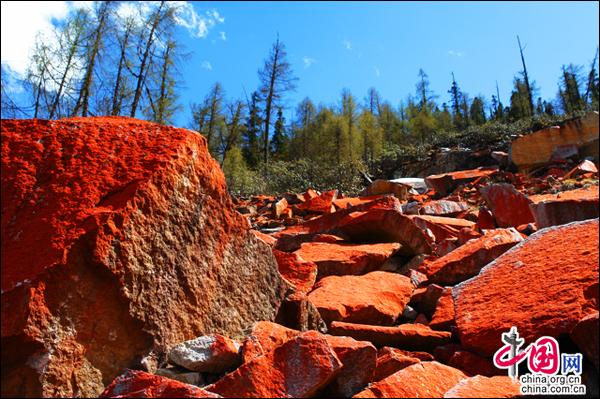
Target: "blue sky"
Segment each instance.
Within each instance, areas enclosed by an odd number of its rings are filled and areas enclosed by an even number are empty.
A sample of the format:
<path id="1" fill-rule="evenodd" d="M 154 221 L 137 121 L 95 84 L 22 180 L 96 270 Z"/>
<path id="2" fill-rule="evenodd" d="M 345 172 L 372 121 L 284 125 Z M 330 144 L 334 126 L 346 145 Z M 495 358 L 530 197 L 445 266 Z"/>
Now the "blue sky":
<path id="1" fill-rule="evenodd" d="M 545 99 L 554 99 L 562 64 L 572 63 L 584 65 L 587 72 L 597 46 L 599 33 L 598 2 L 283 2 L 193 2 L 193 9 L 201 16 L 215 9 L 224 21 L 210 25 L 203 36 L 191 35 L 189 30 L 178 28 L 178 34 L 190 56 L 181 67 L 181 103 L 185 109 L 176 118 L 176 125 L 186 126 L 190 118 L 189 103 L 199 102 L 214 82 L 221 82 L 229 98 L 243 97 L 245 88 L 249 95 L 258 85 L 257 71 L 261 66 L 277 34 L 286 45 L 290 62 L 299 81 L 297 90 L 287 96 L 287 104 L 291 110 L 306 95 L 316 103 L 338 103 L 341 90 L 347 87 L 360 101 L 372 85 L 395 106 L 410 93 L 414 93 L 418 69 L 422 67 L 429 76 L 432 90 L 438 95 L 438 102 L 447 101 L 453 71 L 461 88 L 472 97 L 482 93 L 489 101 L 497 79 L 502 101 L 507 104 L 514 76 L 521 68 L 516 35 L 521 38 L 530 75 L 540 89 L 539 95 Z M 3 42 L 3 64 L 6 60 Z M 3 2 L 3 24 L 5 7 Z"/>
<path id="2" fill-rule="evenodd" d="M 341 90 L 347 86 L 360 100 L 365 96 L 368 88 L 373 86 L 394 105 L 414 91 L 419 68 L 423 68 L 428 75 L 439 102 L 447 101 L 452 71 L 463 90 L 473 96 L 483 94 L 488 100 L 494 92 L 497 79 L 502 101 L 507 102 L 515 73 L 521 69 L 516 34 L 521 37 L 529 72 L 544 99 L 555 97 L 562 64 L 583 64 L 588 68 L 598 44 L 599 25 L 598 2 L 504 2 L 500 3 L 476 2 L 280 2 L 209 2 L 193 4 L 200 9 L 216 8 L 226 21 L 210 32 L 206 39 L 185 39 L 186 45 L 194 54 L 182 69 L 186 88 L 182 93 L 182 105 L 198 100 L 215 81 L 221 81 L 229 96 L 243 96 L 242 85 L 249 93 L 258 85 L 257 72 L 278 32 L 286 46 L 290 61 L 299 80 L 297 91 L 288 96 L 288 105 L 294 105 L 307 95 L 315 102 L 332 103 L 339 101 Z M 202 61 L 209 62 L 213 70 L 202 69 Z M 220 40 L 220 31 L 226 32 L 226 41 Z M 189 112 L 184 112 L 183 119 L 189 118 Z"/>

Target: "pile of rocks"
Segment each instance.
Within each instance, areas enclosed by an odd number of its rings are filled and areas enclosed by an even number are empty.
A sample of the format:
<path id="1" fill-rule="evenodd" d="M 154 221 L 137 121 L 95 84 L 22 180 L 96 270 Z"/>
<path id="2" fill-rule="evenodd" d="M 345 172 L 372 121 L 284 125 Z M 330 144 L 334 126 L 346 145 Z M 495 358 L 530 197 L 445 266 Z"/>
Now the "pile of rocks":
<path id="1" fill-rule="evenodd" d="M 379 184 L 362 197 L 343 197 L 335 191 L 229 200 L 222 174 L 207 152 L 205 139 L 191 132 L 123 118 L 91 118 L 57 121 L 2 121 L 2 186 L 2 396 L 205 397 L 477 397 L 520 396 L 519 385 L 492 364 L 492 355 L 502 346 L 501 335 L 514 325 L 528 344 L 543 336 L 553 336 L 565 348 L 584 353 L 583 380 L 593 394 L 598 374 L 598 174 L 595 163 L 585 162 L 566 174 L 535 177 L 489 167 Z"/>

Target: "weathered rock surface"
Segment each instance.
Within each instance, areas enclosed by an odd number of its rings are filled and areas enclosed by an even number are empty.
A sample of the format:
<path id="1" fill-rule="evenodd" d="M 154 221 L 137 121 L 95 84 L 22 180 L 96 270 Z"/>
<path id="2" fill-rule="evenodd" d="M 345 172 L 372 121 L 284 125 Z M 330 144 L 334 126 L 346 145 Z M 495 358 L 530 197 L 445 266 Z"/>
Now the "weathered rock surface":
<path id="1" fill-rule="evenodd" d="M 175 397 L 192 398 L 219 398 L 219 395 L 195 386 L 186 384 L 172 379 L 135 370 L 128 370 L 118 377 L 101 393 L 100 397 L 113 398 L 171 398 Z"/>
<path id="2" fill-rule="evenodd" d="M 126 118 L 76 118 L 57 121 L 31 120 L 2 120 L 2 138 L 2 348 L 11 348 L 2 352 L 2 394 L 29 396 L 95 396 L 125 368 L 134 366 L 152 350 L 163 351 L 167 346 L 211 332 L 237 336 L 255 320 L 272 319 L 284 293 L 284 285 L 269 247 L 250 233 L 248 223 L 235 209 L 226 189 L 225 180 L 217 162 L 210 157 L 203 137 L 193 132 Z"/>
<path id="3" fill-rule="evenodd" d="M 369 196 L 385 194 L 392 194 L 399 199 L 403 200 L 407 198 L 409 190 L 411 189 L 411 186 L 400 182 L 381 179 L 377 179 L 372 182 L 365 190 L 365 195 Z"/>
<path id="4" fill-rule="evenodd" d="M 168 357 L 170 362 L 183 367 L 189 370 L 212 373 L 221 373 L 235 368 L 241 364 L 241 358 L 239 354 L 239 345 L 229 338 L 218 334 L 202 336 L 176 345 L 169 351 Z"/>
<path id="5" fill-rule="evenodd" d="M 262 356 L 256 357 L 225 376 L 215 383 L 206 387 L 206 390 L 217 393 L 224 397 L 308 397 L 315 395 L 319 390 L 327 385 L 341 370 L 342 364 L 333 350 L 322 335 L 313 331 L 309 331 L 300 334 Z"/>
<path id="6" fill-rule="evenodd" d="M 442 285 L 453 285 L 465 280 L 474 276 L 487 264 L 515 245 L 523 240 L 521 234 L 513 228 L 503 229 L 487 230 L 483 236 L 469 241 L 455 250 L 440 258 L 418 269 L 428 276 L 428 281 Z"/>
<path id="7" fill-rule="evenodd" d="M 333 335 L 348 336 L 360 341 L 369 341 L 378 347 L 387 346 L 400 347 L 404 349 L 420 351 L 433 351 L 435 347 L 449 343 L 451 338 L 451 333 L 444 331 L 435 331 L 427 326 L 420 324 L 404 324 L 397 326 L 379 326 L 342 322 L 331 322 L 329 333 Z"/>
<path id="8" fill-rule="evenodd" d="M 486 377 L 481 375 L 477 375 L 462 380 L 444 394 L 443 398 L 506 398 L 521 397 L 519 381 L 515 381 L 511 378 L 506 376 L 502 376 Z"/>
<path id="9" fill-rule="evenodd" d="M 522 169 L 527 169 L 547 163 L 551 158 L 556 149 L 561 146 L 575 145 L 580 150 L 580 155 L 594 155 L 598 160 L 599 120 L 597 112 L 591 112 L 584 117 L 572 120 L 565 123 L 558 127 L 552 127 L 535 132 L 524 136 L 517 139 L 512 142 L 510 150 L 510 155 L 512 162 Z"/>
<path id="10" fill-rule="evenodd" d="M 300 249 L 294 253 L 308 261 L 316 263 L 319 277 L 334 275 L 361 275 L 376 270 L 380 266 L 400 249 L 401 245 L 396 243 L 361 244 L 309 242 L 301 244 Z"/>
<path id="11" fill-rule="evenodd" d="M 274 249 L 273 252 L 278 264 L 279 271 L 284 280 L 294 287 L 295 290 L 302 293 L 307 293 L 311 290 L 315 283 L 317 275 L 317 265 L 313 262 L 305 259 L 297 253 L 288 253 Z"/>
<path id="12" fill-rule="evenodd" d="M 496 222 L 499 227 L 516 227 L 520 225 L 530 223 L 534 221 L 534 217 L 530 209 L 529 205 L 531 201 L 523 194 L 516 190 L 513 185 L 506 183 L 499 183 L 481 187 L 479 190 L 488 205 L 492 211 Z"/>
<path id="13" fill-rule="evenodd" d="M 323 278 L 315 285 L 315 289 L 308 295 L 309 300 L 316 306 L 324 320 L 329 324 L 333 321 L 341 321 L 381 325 L 392 325 L 401 314 L 409 300 L 414 287 L 408 277 L 394 273 L 377 271 L 360 276 L 331 276 Z"/>
<path id="14" fill-rule="evenodd" d="M 430 362 L 422 362 L 412 365 L 401 370 L 380 381 L 373 384 L 363 391 L 353 397 L 360 398 L 417 398 L 421 397 L 440 398 L 449 390 L 467 376 L 459 370 L 442 364 L 435 361 Z"/>
<path id="15" fill-rule="evenodd" d="M 544 335 L 556 337 L 568 333 L 585 315 L 598 310 L 598 218 L 540 230 L 502 255 L 482 269 L 479 275 L 453 288 L 456 317 L 460 340 L 464 348 L 484 356 L 492 356 L 501 345 L 500 334 L 516 326 L 521 337 L 529 343 Z"/>
<path id="16" fill-rule="evenodd" d="M 530 207 L 535 219 L 537 227 L 541 228 L 595 218 L 599 217 L 599 188 L 597 184 L 596 186 L 567 191 L 554 194 L 535 195 L 530 197 L 531 202 Z"/>
<path id="17" fill-rule="evenodd" d="M 298 205 L 296 205 L 296 209 L 303 211 L 308 211 L 314 213 L 330 213 L 335 211 L 333 203 L 337 198 L 337 190 L 332 190 L 324 193 L 319 196 L 308 199 L 304 202 Z"/>

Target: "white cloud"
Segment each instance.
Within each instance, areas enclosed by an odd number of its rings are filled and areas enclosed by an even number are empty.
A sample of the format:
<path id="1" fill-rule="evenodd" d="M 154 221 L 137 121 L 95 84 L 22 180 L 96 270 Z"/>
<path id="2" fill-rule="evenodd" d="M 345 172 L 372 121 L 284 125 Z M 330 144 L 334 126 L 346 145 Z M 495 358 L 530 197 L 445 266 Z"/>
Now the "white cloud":
<path id="1" fill-rule="evenodd" d="M 302 59 L 304 66 L 305 70 L 306 69 L 313 65 L 312 64 L 316 63 L 316 61 L 315 59 L 310 57 L 304 56 Z"/>
<path id="2" fill-rule="evenodd" d="M 221 40 L 225 41 L 227 40 L 226 35 L 227 34 L 223 31 L 220 31 L 219 33 Z"/>
<path id="3" fill-rule="evenodd" d="M 206 60 L 204 60 L 201 64 L 201 68 L 206 69 L 204 70 L 212 71 L 212 66 L 210 62 Z"/>
<path id="4" fill-rule="evenodd" d="M 8 72 L 16 74 L 17 78 L 25 75 L 31 52 L 38 34 L 50 41 L 53 22 L 63 21 L 73 9 L 83 8 L 89 10 L 93 9 L 94 3 L 90 1 L 1 1 L 1 44 L 1 62 Z M 204 14 L 197 13 L 191 2 L 185 1 L 169 1 L 169 5 L 176 6 L 175 23 L 184 28 L 194 37 L 205 38 L 213 26 L 224 23 L 225 19 L 216 9 L 206 10 Z M 140 24 L 156 6 L 157 2 L 147 1 L 139 2 L 120 2 L 117 8 L 117 13 L 121 18 L 131 17 Z M 224 31 L 220 37 L 225 40 Z"/>
<path id="5" fill-rule="evenodd" d="M 461 57 L 466 54 L 465 53 L 460 51 L 449 50 L 448 53 L 449 55 L 459 57 Z"/>
<path id="6" fill-rule="evenodd" d="M 65 18 L 72 6 L 64 2 L 47 2 L 43 1 L 33 2 L 17 1 L 13 2 L 1 1 L 1 22 L 0 26 L 1 36 L 0 44 L 1 52 L 1 63 L 9 66 L 11 70 L 21 76 L 25 74 L 27 68 L 30 52 L 35 42 L 38 32 L 42 35 L 48 37 L 52 29 L 52 19 L 60 20 Z"/>
<path id="7" fill-rule="evenodd" d="M 343 40 L 342 43 L 344 47 L 348 50 L 352 50 L 352 44 L 351 42 L 347 40 Z"/>
<path id="8" fill-rule="evenodd" d="M 380 69 L 376 66 L 375 65 L 374 70 L 376 77 L 380 77 Z"/>

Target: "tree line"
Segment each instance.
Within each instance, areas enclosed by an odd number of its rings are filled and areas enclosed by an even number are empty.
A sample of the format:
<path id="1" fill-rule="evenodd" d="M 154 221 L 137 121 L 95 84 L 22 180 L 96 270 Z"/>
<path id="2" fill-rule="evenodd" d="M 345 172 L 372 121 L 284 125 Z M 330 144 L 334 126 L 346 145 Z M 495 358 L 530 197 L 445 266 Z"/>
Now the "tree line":
<path id="1" fill-rule="evenodd" d="M 92 9 L 80 8 L 73 12 L 62 22 L 54 27 L 49 36 L 38 35 L 25 76 L 22 82 L 31 100 L 28 106 L 17 105 L 8 90 L 7 71 L 2 70 L 2 117 L 28 117 L 53 119 L 78 116 L 119 115 L 143 118 L 165 124 L 172 122 L 174 114 L 182 108 L 177 105 L 177 65 L 185 56 L 174 37 L 174 21 L 179 5 L 173 2 L 158 2 L 130 3 L 131 8 L 129 13 L 118 13 L 121 2 L 102 1 L 94 3 Z"/>
<path id="2" fill-rule="evenodd" d="M 498 84 L 489 101 L 481 95 L 470 97 L 460 86 L 460 80 L 450 70 L 446 103 L 438 101 L 440 97 L 432 91 L 427 73 L 421 68 L 416 75 L 415 91 L 395 106 L 385 99 L 372 87 L 361 100 L 347 89 L 341 91 L 338 103 L 332 105 L 316 104 L 308 97 L 298 103 L 289 122 L 284 116 L 284 99 L 299 83 L 288 60 L 285 44 L 277 36 L 257 74 L 258 84 L 255 90 L 241 98 L 229 99 L 222 85 L 216 82 L 202 99 L 191 105 L 190 127 L 206 137 L 209 150 L 225 171 L 231 189 L 241 191 L 269 190 L 263 185 L 296 167 L 304 184 L 313 184 L 329 172 L 331 180 L 349 171 L 353 172 L 377 163 L 385 154 L 400 148 L 425 146 L 441 135 L 455 135 L 480 127 L 545 116 L 572 115 L 583 110 L 598 109 L 599 86 L 597 65 L 598 48 L 590 66 L 564 65 L 557 83 L 557 98 L 543 100 L 527 69 L 521 41 L 516 37 L 523 69 L 515 75 L 510 98 L 500 99 Z M 119 13 L 119 2 L 99 1 L 90 9 L 79 9 L 54 28 L 50 38 L 40 36 L 36 42 L 23 83 L 30 100 L 29 106 L 17 105 L 11 98 L 4 68 L 2 72 L 2 116 L 56 119 L 75 116 L 120 115 L 142 118 L 163 124 L 171 124 L 176 113 L 183 110 L 178 101 L 179 64 L 188 56 L 175 38 L 174 28 L 179 6 L 177 2 L 155 2 L 131 3 L 134 12 Z M 316 171 L 306 178 L 306 170 Z"/>

